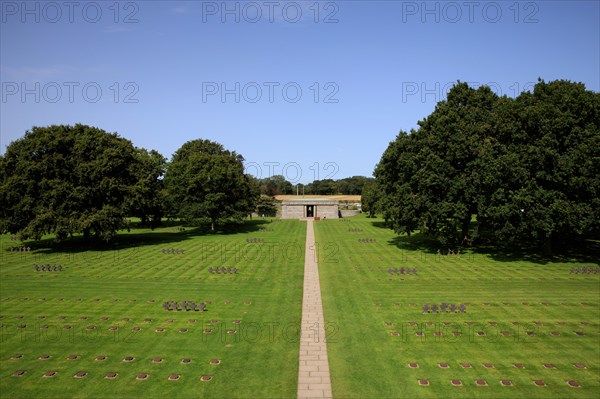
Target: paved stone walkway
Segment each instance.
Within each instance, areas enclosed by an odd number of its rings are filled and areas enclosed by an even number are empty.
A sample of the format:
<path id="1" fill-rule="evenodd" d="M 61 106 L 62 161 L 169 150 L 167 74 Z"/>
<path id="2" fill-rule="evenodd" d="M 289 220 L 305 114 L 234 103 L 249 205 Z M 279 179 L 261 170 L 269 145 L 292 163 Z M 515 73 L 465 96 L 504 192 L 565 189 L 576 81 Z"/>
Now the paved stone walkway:
<path id="1" fill-rule="evenodd" d="M 299 363 L 298 398 L 332 398 L 332 393 L 326 344 L 323 311 L 314 236 L 313 220 L 307 220 L 306 248 L 305 257 L 304 284 L 302 312 L 301 333 Z"/>

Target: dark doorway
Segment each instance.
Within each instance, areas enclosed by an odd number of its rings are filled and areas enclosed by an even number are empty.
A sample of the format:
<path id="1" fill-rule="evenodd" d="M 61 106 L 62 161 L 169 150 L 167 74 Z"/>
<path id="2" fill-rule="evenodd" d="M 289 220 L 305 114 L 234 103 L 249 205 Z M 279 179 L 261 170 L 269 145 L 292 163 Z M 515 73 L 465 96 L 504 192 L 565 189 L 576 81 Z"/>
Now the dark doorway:
<path id="1" fill-rule="evenodd" d="M 314 213 L 313 206 L 311 205 L 307 205 L 306 210 L 306 216 L 309 217 L 314 217 Z"/>

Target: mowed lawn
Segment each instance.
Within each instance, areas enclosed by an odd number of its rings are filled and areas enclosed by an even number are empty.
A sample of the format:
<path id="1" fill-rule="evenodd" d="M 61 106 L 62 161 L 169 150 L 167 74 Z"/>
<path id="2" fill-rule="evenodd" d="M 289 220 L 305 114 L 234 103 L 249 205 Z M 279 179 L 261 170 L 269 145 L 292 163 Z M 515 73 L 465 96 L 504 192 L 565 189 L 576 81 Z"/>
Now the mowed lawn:
<path id="1" fill-rule="evenodd" d="M 292 397 L 296 396 L 306 224 L 298 221 L 254 220 L 224 234 L 202 234 L 190 228 L 183 231 L 177 226 L 154 230 L 136 229 L 120 233 L 117 243 L 102 250 L 84 250 L 75 245 L 51 247 L 48 240 L 20 243 L 3 235 L 0 250 L 0 393 L 3 398 L 103 398 L 162 397 L 193 398 L 206 397 L 257 398 Z M 162 303 L 169 300 L 207 302 L 207 312 L 164 311 Z M 214 266 L 238 267 L 238 274 L 210 274 L 207 269 Z M 62 265 L 63 271 L 42 272 L 33 270 L 33 264 Z M 31 252 L 11 252 L 9 247 L 31 246 Z M 42 377 L 47 371 L 56 371 L 55 377 Z M 84 378 L 73 378 L 80 371 L 88 373 Z M 179 380 L 169 381 L 170 374 L 179 374 Z M 104 378 L 110 372 L 118 374 L 115 379 Z M 140 374 L 149 374 L 146 380 L 135 379 Z M 200 376 L 212 376 L 211 381 L 201 381 Z M 23 376 L 14 376 L 15 371 L 24 371 Z M 133 361 L 124 362 L 125 357 L 134 357 Z"/>
<path id="2" fill-rule="evenodd" d="M 600 274 L 570 274 L 572 267 L 598 267 L 598 263 L 576 261 L 540 263 L 517 259 L 495 259 L 490 255 L 439 255 L 422 243 L 418 237 L 400 237 L 382 226 L 381 220 L 360 216 L 347 219 L 315 222 L 315 227 L 333 393 L 335 398 L 600 398 Z M 423 314 L 423 304 L 466 304 L 466 313 Z M 388 268 L 417 268 L 417 275 L 389 275 Z M 581 387 L 571 388 L 566 381 L 575 381 Z M 420 386 L 417 380 L 429 380 L 429 386 Z"/>

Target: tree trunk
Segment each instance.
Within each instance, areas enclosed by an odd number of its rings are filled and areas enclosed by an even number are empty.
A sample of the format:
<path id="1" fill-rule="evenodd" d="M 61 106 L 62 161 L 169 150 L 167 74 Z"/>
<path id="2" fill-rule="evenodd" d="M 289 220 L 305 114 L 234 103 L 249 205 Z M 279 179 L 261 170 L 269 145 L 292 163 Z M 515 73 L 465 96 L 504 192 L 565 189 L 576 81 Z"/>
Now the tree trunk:
<path id="1" fill-rule="evenodd" d="M 214 220 L 211 220 L 211 231 L 214 232 L 215 230 L 214 224 Z"/>
<path id="2" fill-rule="evenodd" d="M 85 242 L 89 242 L 90 240 L 90 230 L 91 229 L 87 228 L 83 230 L 83 238 Z"/>

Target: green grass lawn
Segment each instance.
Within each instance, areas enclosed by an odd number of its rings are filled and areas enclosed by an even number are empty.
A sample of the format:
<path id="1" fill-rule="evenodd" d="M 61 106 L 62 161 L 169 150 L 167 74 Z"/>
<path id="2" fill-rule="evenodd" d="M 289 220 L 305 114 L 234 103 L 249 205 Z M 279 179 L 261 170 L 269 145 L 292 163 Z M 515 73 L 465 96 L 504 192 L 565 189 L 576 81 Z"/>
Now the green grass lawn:
<path id="1" fill-rule="evenodd" d="M 223 234 L 205 235 L 192 229 L 181 231 L 176 225 L 155 230 L 135 229 L 120 234 L 116 243 L 101 250 L 84 250 L 77 242 L 53 247 L 49 236 L 38 242 L 19 243 L 4 235 L 0 244 L 0 394 L 3 398 L 130 397 L 218 397 L 294 397 L 297 389 L 298 356 L 306 224 L 298 221 L 260 221 L 248 222 Z M 162 303 L 169 300 L 207 302 L 207 312 L 163 311 Z M 62 264 L 63 272 L 33 271 L 33 264 Z M 209 274 L 208 266 L 238 267 L 238 274 Z M 10 252 L 9 248 L 18 245 L 33 247 L 30 253 Z M 119 373 L 115 380 L 103 378 L 109 371 Z M 162 249 L 179 249 L 184 253 L 165 254 Z M 52 379 L 41 376 L 48 371 L 58 372 Z M 83 379 L 73 378 L 80 370 L 88 373 Z M 150 374 L 147 380 L 136 380 L 139 373 Z M 170 374 L 180 374 L 180 380 L 168 381 Z M 202 375 L 212 375 L 210 382 L 199 381 Z M 13 373 L 19 370 L 25 371 L 24 376 L 14 377 Z M 132 362 L 122 362 L 127 355 L 135 358 Z M 183 358 L 192 359 L 190 364 L 181 364 Z M 162 358 L 162 363 L 152 363 L 153 358 Z M 40 355 L 50 355 L 50 359 L 40 360 Z M 213 359 L 221 360 L 219 365 L 210 364 Z M 96 356 L 107 356 L 103 361 L 95 360 Z M 212 334 L 204 334 L 204 329 L 213 329 Z M 70 355 L 78 356 L 77 360 L 67 360 Z M 21 359 L 10 359 L 16 354 L 22 355 Z"/>
<path id="2" fill-rule="evenodd" d="M 600 275 L 570 275 L 570 268 L 580 266 L 598 266 L 598 263 L 572 261 L 540 263 L 509 257 L 482 254 L 438 255 L 420 236 L 400 237 L 382 226 L 381 220 L 360 216 L 344 220 L 328 220 L 315 223 L 315 227 L 333 393 L 335 398 L 598 398 L 600 393 Z M 466 314 L 423 314 L 422 305 L 438 303 L 466 303 Z M 417 269 L 417 275 L 389 275 L 387 269 L 408 267 Z M 576 380 L 582 387 L 573 389 L 566 384 L 568 380 Z M 533 380 L 544 380 L 546 387 L 535 386 Z M 419 379 L 428 379 L 430 386 L 419 386 Z M 486 380 L 488 386 L 476 386 L 475 380 Z M 513 386 L 500 386 L 500 380 L 510 380 Z M 462 386 L 451 385 L 453 379 L 462 381 Z M 472 368 L 462 368 L 460 363 L 470 363 Z M 419 368 L 409 368 L 408 363 L 417 363 Z M 585 369 L 575 368 L 576 363 L 585 365 Z M 446 363 L 449 368 L 439 368 L 439 363 Z M 552 364 L 555 368 L 545 368 L 543 364 Z M 484 363 L 490 363 L 494 368 L 485 368 Z M 524 368 L 516 368 L 513 364 L 522 364 Z M 358 242 L 366 238 L 372 242 Z"/>
<path id="3" fill-rule="evenodd" d="M 77 240 L 54 246 L 50 236 L 38 242 L 20 243 L 2 235 L 0 245 L 0 391 L 2 398 L 71 397 L 199 397 L 290 398 L 296 397 L 306 223 L 297 221 L 254 221 L 214 235 L 173 225 L 152 231 L 138 228 L 120 234 L 116 242 L 102 249 L 87 250 Z M 596 398 L 600 393 L 600 275 L 570 275 L 570 267 L 599 265 L 588 261 L 539 262 L 498 254 L 437 255 L 433 247 L 419 236 L 401 237 L 382 227 L 381 220 L 361 217 L 314 222 L 333 390 L 335 398 L 414 398 L 425 397 L 464 398 Z M 162 303 L 169 300 L 208 302 L 206 313 L 163 311 Z M 467 304 L 466 314 L 422 314 L 422 305 L 444 303 Z M 34 272 L 33 264 L 62 264 L 63 272 Z M 238 267 L 238 274 L 209 274 L 208 266 Z M 416 267 L 417 275 L 388 275 L 389 268 Z M 32 247 L 31 253 L 11 252 L 8 248 L 21 245 Z M 41 377 L 47 370 L 58 372 L 53 378 Z M 578 381 L 580 388 L 567 387 L 567 380 Z M 114 381 L 103 377 L 109 372 L 119 373 Z M 418 379 L 429 379 L 430 386 L 418 386 Z M 162 249 L 178 249 L 184 253 L 166 254 Z M 141 372 L 150 375 L 146 381 L 135 379 Z M 544 380 L 546 387 L 536 387 L 532 380 Z M 499 380 L 510 380 L 514 386 L 502 387 Z M 84 379 L 72 377 L 80 371 L 88 372 Z M 180 374 L 179 381 L 168 381 L 170 374 Z M 212 375 L 212 381 L 199 381 L 202 375 Z M 451 386 L 452 379 L 461 380 L 463 386 Z M 488 386 L 478 387 L 474 381 L 485 380 Z M 18 369 L 26 372 L 22 377 L 12 376 Z M 127 355 L 135 358 L 132 362 L 122 362 Z M 190 364 L 181 364 L 182 358 L 192 359 Z M 418 363 L 419 368 L 409 368 L 408 363 Z M 470 363 L 472 368 L 462 368 L 460 363 Z"/>

